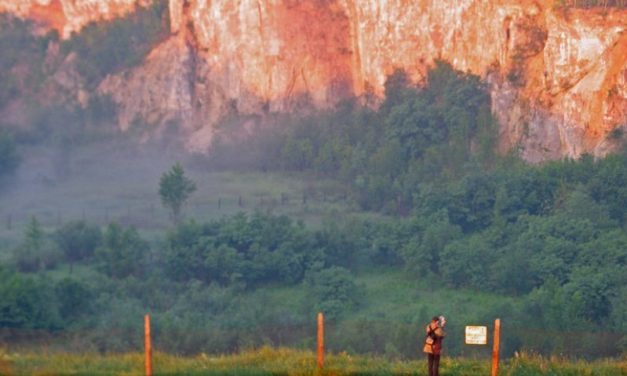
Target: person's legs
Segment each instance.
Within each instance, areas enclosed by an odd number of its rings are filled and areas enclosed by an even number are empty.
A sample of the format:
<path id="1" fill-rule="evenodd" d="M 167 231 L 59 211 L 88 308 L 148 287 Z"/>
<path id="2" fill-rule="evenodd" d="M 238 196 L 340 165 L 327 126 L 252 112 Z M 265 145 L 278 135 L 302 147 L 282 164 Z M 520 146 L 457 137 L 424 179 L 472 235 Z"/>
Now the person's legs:
<path id="1" fill-rule="evenodd" d="M 433 355 L 433 376 L 439 376 L 439 369 L 440 355 Z"/>
<path id="2" fill-rule="evenodd" d="M 434 376 L 434 355 L 432 354 L 428 354 L 428 375 L 430 376 Z"/>

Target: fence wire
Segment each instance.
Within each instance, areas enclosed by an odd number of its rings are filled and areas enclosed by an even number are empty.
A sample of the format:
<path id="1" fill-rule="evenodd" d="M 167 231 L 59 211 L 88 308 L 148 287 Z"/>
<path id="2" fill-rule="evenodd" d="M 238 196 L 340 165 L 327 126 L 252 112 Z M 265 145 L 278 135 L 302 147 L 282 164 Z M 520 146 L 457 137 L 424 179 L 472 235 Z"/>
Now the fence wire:
<path id="1" fill-rule="evenodd" d="M 195 328 L 177 327 L 170 323 L 153 320 L 151 330 L 154 350 L 174 354 L 187 355 L 204 354 L 228 354 L 266 346 L 316 350 L 317 326 L 314 316 L 310 322 L 236 327 L 214 325 L 208 322 Z M 328 352 L 385 356 L 394 359 L 413 359 L 422 357 L 424 334 L 423 324 L 408 323 L 378 320 L 345 320 L 325 323 L 325 347 Z M 95 352 L 142 352 L 144 347 L 143 318 L 138 316 L 136 327 L 120 328 L 98 327 L 58 331 L 0 328 L 0 347 L 16 351 L 24 351 L 76 353 Z M 624 354 L 625 333 L 563 331 L 548 331 L 537 329 L 513 327 L 505 321 L 501 328 L 500 346 L 502 358 L 512 357 L 518 352 L 534 353 L 546 356 L 587 359 L 618 357 Z M 460 356 L 466 358 L 489 359 L 492 349 L 492 327 L 487 323 L 488 329 L 488 343 L 484 345 L 465 345 L 464 340 L 464 326 L 448 328 L 444 344 L 444 354 L 448 356 Z"/>

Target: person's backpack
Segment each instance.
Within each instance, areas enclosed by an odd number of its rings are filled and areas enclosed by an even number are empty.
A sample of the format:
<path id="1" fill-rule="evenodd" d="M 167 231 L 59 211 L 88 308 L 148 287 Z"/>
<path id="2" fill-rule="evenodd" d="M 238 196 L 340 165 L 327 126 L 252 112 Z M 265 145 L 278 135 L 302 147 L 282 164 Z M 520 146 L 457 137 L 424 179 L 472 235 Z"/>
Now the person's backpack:
<path id="1" fill-rule="evenodd" d="M 432 345 L 435 341 L 436 337 L 437 337 L 435 333 L 435 329 L 432 329 L 430 325 L 429 328 L 425 338 L 425 343 L 429 345 Z"/>

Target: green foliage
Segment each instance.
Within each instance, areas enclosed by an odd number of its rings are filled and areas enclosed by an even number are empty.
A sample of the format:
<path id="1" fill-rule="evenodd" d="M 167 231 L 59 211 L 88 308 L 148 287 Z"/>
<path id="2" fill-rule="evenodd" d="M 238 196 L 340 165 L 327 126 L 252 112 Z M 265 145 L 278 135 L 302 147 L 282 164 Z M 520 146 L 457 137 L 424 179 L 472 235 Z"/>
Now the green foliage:
<path id="1" fill-rule="evenodd" d="M 139 9 L 122 18 L 118 18 L 106 23 L 91 23 L 62 44 L 63 51 L 67 53 L 73 51 L 78 54 L 77 69 L 90 86 L 95 86 L 109 74 L 138 65 L 153 48 L 157 44 L 168 36 L 168 19 L 167 2 L 163 0 L 158 0 L 148 7 Z"/>
<path id="2" fill-rule="evenodd" d="M 161 176 L 159 184 L 159 196 L 160 194 L 162 204 L 171 211 L 172 216 L 174 223 L 179 223 L 181 218 L 181 210 L 184 204 L 192 193 L 195 192 L 197 188 L 195 183 L 184 175 L 185 173 L 181 165 L 177 163 L 168 171 Z"/>
<path id="3" fill-rule="evenodd" d="M 276 348 L 266 346 L 218 356 L 208 356 L 204 353 L 184 356 L 175 353 L 163 352 L 156 353 L 154 367 L 161 373 L 169 375 L 215 376 L 220 375 L 260 376 L 281 375 L 334 375 L 338 376 L 359 375 L 379 376 L 402 375 L 420 375 L 426 372 L 426 359 L 413 355 L 412 359 L 402 359 L 373 355 L 357 355 L 345 352 L 335 352 L 326 354 L 323 370 L 317 369 L 315 351 L 310 349 Z M 124 354 L 110 353 L 71 354 L 59 352 L 48 354 L 34 351 L 0 355 L 17 374 L 31 374 L 35 373 L 85 375 L 92 373 L 94 369 L 100 370 L 102 375 L 139 374 L 144 372 L 144 354 L 138 351 Z M 620 359 L 589 361 L 540 356 L 521 353 L 514 360 L 501 360 L 499 370 L 503 374 L 515 376 L 571 376 L 576 375 L 593 376 L 620 376 L 624 374 L 625 361 Z M 454 358 L 443 356 L 441 362 L 440 370 L 442 374 L 453 376 L 473 376 L 490 374 L 490 365 L 489 356 L 478 358 Z M 373 343 L 372 337 L 362 342 L 365 346 Z"/>
<path id="4" fill-rule="evenodd" d="M 9 328 L 50 329 L 58 328 L 59 323 L 59 319 L 55 304 L 54 296 L 54 292 L 50 287 L 48 281 L 33 278 L 10 272 L 0 268 L 0 327 Z"/>
<path id="5" fill-rule="evenodd" d="M 103 242 L 102 246 L 96 249 L 95 253 L 98 264 L 98 269 L 110 277 L 119 279 L 131 276 L 140 276 L 144 271 L 144 267 L 149 247 L 148 243 L 142 239 L 136 229 L 132 227 L 125 229 L 116 223 L 112 223 L 104 230 Z"/>
<path id="6" fill-rule="evenodd" d="M 51 246 L 48 237 L 40 223 L 36 217 L 32 216 L 24 231 L 24 237 L 22 242 L 14 251 L 14 257 L 17 268 L 22 272 L 36 272 L 42 269 L 46 269 L 55 266 L 59 258 L 55 248 Z"/>
<path id="7" fill-rule="evenodd" d="M 605 206 L 608 210 L 611 218 L 615 219 L 624 224 L 627 219 L 627 214 L 624 208 L 627 207 L 627 176 L 627 152 L 623 152 L 618 154 L 608 156 L 604 159 L 598 161 L 592 165 L 589 180 L 583 180 L 582 182 L 589 186 L 589 193 L 595 201 Z"/>
<path id="8" fill-rule="evenodd" d="M 19 19 L 4 13 L 0 15 L 0 49 L 2 53 L 0 57 L 0 109 L 8 103 L 23 94 L 33 95 L 43 82 L 43 63 L 48 44 L 52 41 L 58 40 L 58 36 L 51 33 L 43 37 L 34 36 L 33 26 L 30 22 Z"/>
<path id="9" fill-rule="evenodd" d="M 82 32 L 65 41 L 61 41 L 55 31 L 42 36 L 38 31 L 38 27 L 29 21 L 24 21 L 5 14 L 0 15 L 0 48 L 3 52 L 0 58 L 0 108 L 14 101 L 27 106 L 26 116 L 29 127 L 22 127 L 16 134 L 17 141 L 38 142 L 51 140 L 69 146 L 86 137 L 84 123 L 95 124 L 114 121 L 117 105 L 107 96 L 92 95 L 86 109 L 75 107 L 60 97 L 52 102 L 41 103 L 41 90 L 51 75 L 57 70 L 72 52 L 80 56 L 75 59 L 79 73 L 92 89 L 108 74 L 129 68 L 140 62 L 151 49 L 168 35 L 167 4 L 166 0 L 158 0 L 146 8 L 140 8 L 126 17 L 106 23 L 92 23 Z"/>
<path id="10" fill-rule="evenodd" d="M 412 357 L 416 331 L 436 311 L 451 317 L 451 333 L 462 332 L 464 322 L 487 322 L 499 316 L 509 325 L 502 343 L 505 357 L 522 350 L 592 357 L 618 355 L 623 347 L 619 334 L 624 330 L 627 247 L 624 219 L 613 207 L 621 204 L 625 164 L 622 154 L 596 160 L 586 156 L 576 160 L 557 161 L 538 166 L 527 166 L 513 159 L 496 161 L 489 171 L 472 163 L 462 175 L 419 182 L 412 190 L 414 210 L 404 218 L 374 216 L 367 220 L 333 218 L 310 230 L 286 217 L 261 212 L 237 215 L 207 222 L 184 222 L 170 232 L 163 243 L 158 239 L 147 260 L 148 247 L 135 232 L 111 225 L 95 258 L 85 257 L 72 275 L 83 288 L 68 284 L 66 290 L 54 288 L 59 301 L 87 302 L 75 317 L 61 305 L 56 310 L 64 327 L 99 325 L 92 338 L 98 349 L 124 350 L 136 346 L 137 324 L 127 318 L 153 311 L 158 326 L 172 335 L 162 335 L 162 347 L 182 352 L 203 351 L 235 351 L 263 343 L 300 345 L 312 340 L 305 330 L 313 312 L 322 309 L 335 327 L 333 342 L 339 351 L 384 353 L 390 356 Z M 464 353 L 461 340 L 451 339 L 446 348 L 452 354 Z M 124 328 L 126 334 L 113 338 L 102 335 L 111 327 Z M 66 276 L 64 265 L 44 273 Z M 93 285 L 80 281 L 87 272 Z M 81 231 L 69 232 L 71 237 L 81 238 Z M 379 338 L 375 344 L 365 340 L 371 337 Z M 394 276 L 384 279 L 386 269 Z M 570 339 L 581 335 L 581 343 Z M 604 333 L 602 337 L 584 333 Z"/>
<path id="11" fill-rule="evenodd" d="M 462 236 L 462 232 L 460 227 L 451 223 L 445 211 L 439 211 L 433 215 L 417 222 L 419 222 L 411 235 L 409 240 L 402 246 L 402 256 L 406 266 L 411 272 L 417 276 L 424 277 L 430 277 L 439 274 L 440 256 L 448 244 Z"/>
<path id="12" fill-rule="evenodd" d="M 100 228 L 88 224 L 84 221 L 76 221 L 67 223 L 55 232 L 54 236 L 57 244 L 64 253 L 66 260 L 72 263 L 87 259 L 93 256 L 95 249 L 100 246 L 102 239 Z"/>
<path id="13" fill-rule="evenodd" d="M 92 302 L 92 298 L 90 290 L 81 282 L 70 278 L 65 278 L 56 283 L 55 290 L 55 294 L 58 306 L 60 318 L 66 323 L 76 322 L 83 314 L 88 313 Z"/>
<path id="14" fill-rule="evenodd" d="M 258 138 L 267 145 L 243 145 L 246 151 L 260 149 L 268 151 L 256 156 L 254 165 L 261 164 L 265 169 L 274 167 L 292 171 L 314 171 L 330 176 L 338 176 L 350 188 L 353 198 L 362 209 L 381 211 L 388 214 L 408 214 L 413 207 L 416 184 L 462 174 L 468 160 L 480 166 L 487 166 L 493 163 L 493 149 L 495 138 L 495 121 L 491 115 L 489 96 L 485 85 L 478 77 L 453 70 L 451 66 L 438 61 L 427 76 L 427 87 L 421 88 L 413 87 L 406 73 L 399 70 L 389 77 L 385 85 L 386 99 L 377 111 L 359 104 L 354 100 L 342 101 L 334 110 L 301 117 L 287 117 L 279 133 Z"/>
<path id="15" fill-rule="evenodd" d="M 230 218 L 201 225 L 194 222 L 189 222 L 181 225 L 169 236 L 166 251 L 166 269 L 172 279 L 179 280 L 195 279 L 209 283 L 216 282 L 224 285 L 232 283 L 242 283 L 246 286 L 273 281 L 281 281 L 287 283 L 294 283 L 301 280 L 308 263 L 309 251 L 313 250 L 302 225 L 296 225 L 288 217 L 267 215 L 258 212 L 249 217 L 242 213 Z"/>
<path id="16" fill-rule="evenodd" d="M 45 234 L 41 225 L 36 217 L 32 216 L 25 231 L 25 246 L 35 251 L 39 251 L 41 249 Z"/>
<path id="17" fill-rule="evenodd" d="M 360 290 L 350 272 L 350 271 L 344 268 L 335 266 L 318 271 L 312 271 L 307 277 L 307 284 L 310 290 L 311 298 L 314 305 L 314 310 L 318 312 L 323 312 L 328 319 L 333 320 L 339 319 L 342 315 L 355 309 L 360 301 Z"/>
<path id="18" fill-rule="evenodd" d="M 610 7 L 624 8 L 627 7 L 627 2 L 624 0 L 558 0 L 554 2 L 553 7 L 556 9 L 581 8 L 586 8 L 603 7 L 604 9 Z"/>

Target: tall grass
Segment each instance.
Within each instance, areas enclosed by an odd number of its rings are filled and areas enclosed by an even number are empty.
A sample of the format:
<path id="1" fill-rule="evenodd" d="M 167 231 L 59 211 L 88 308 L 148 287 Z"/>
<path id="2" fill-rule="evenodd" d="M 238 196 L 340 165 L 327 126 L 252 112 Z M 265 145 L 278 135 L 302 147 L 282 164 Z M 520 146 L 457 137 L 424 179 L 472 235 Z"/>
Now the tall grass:
<path id="1" fill-rule="evenodd" d="M 422 358 L 408 361 L 391 361 L 384 358 L 369 356 L 352 356 L 346 353 L 331 354 L 326 357 L 324 370 L 320 371 L 316 370 L 316 358 L 314 352 L 282 348 L 278 349 L 266 347 L 232 355 L 222 355 L 218 356 L 203 354 L 192 357 L 182 357 L 161 353 L 154 353 L 153 371 L 155 375 L 356 375 L 426 375 L 426 363 Z M 31 353 L 17 354 L 4 351 L 0 353 L 0 375 L 142 375 L 144 371 L 143 355 L 138 353 L 126 354 L 51 354 Z M 500 374 L 505 376 L 560 375 L 568 376 L 575 375 L 619 376 L 627 374 L 627 363 L 626 359 L 603 360 L 591 362 L 541 357 L 528 354 L 523 354 L 501 363 Z M 441 366 L 441 374 L 449 376 L 484 376 L 490 373 L 490 359 L 478 359 L 448 358 L 444 357 Z"/>

